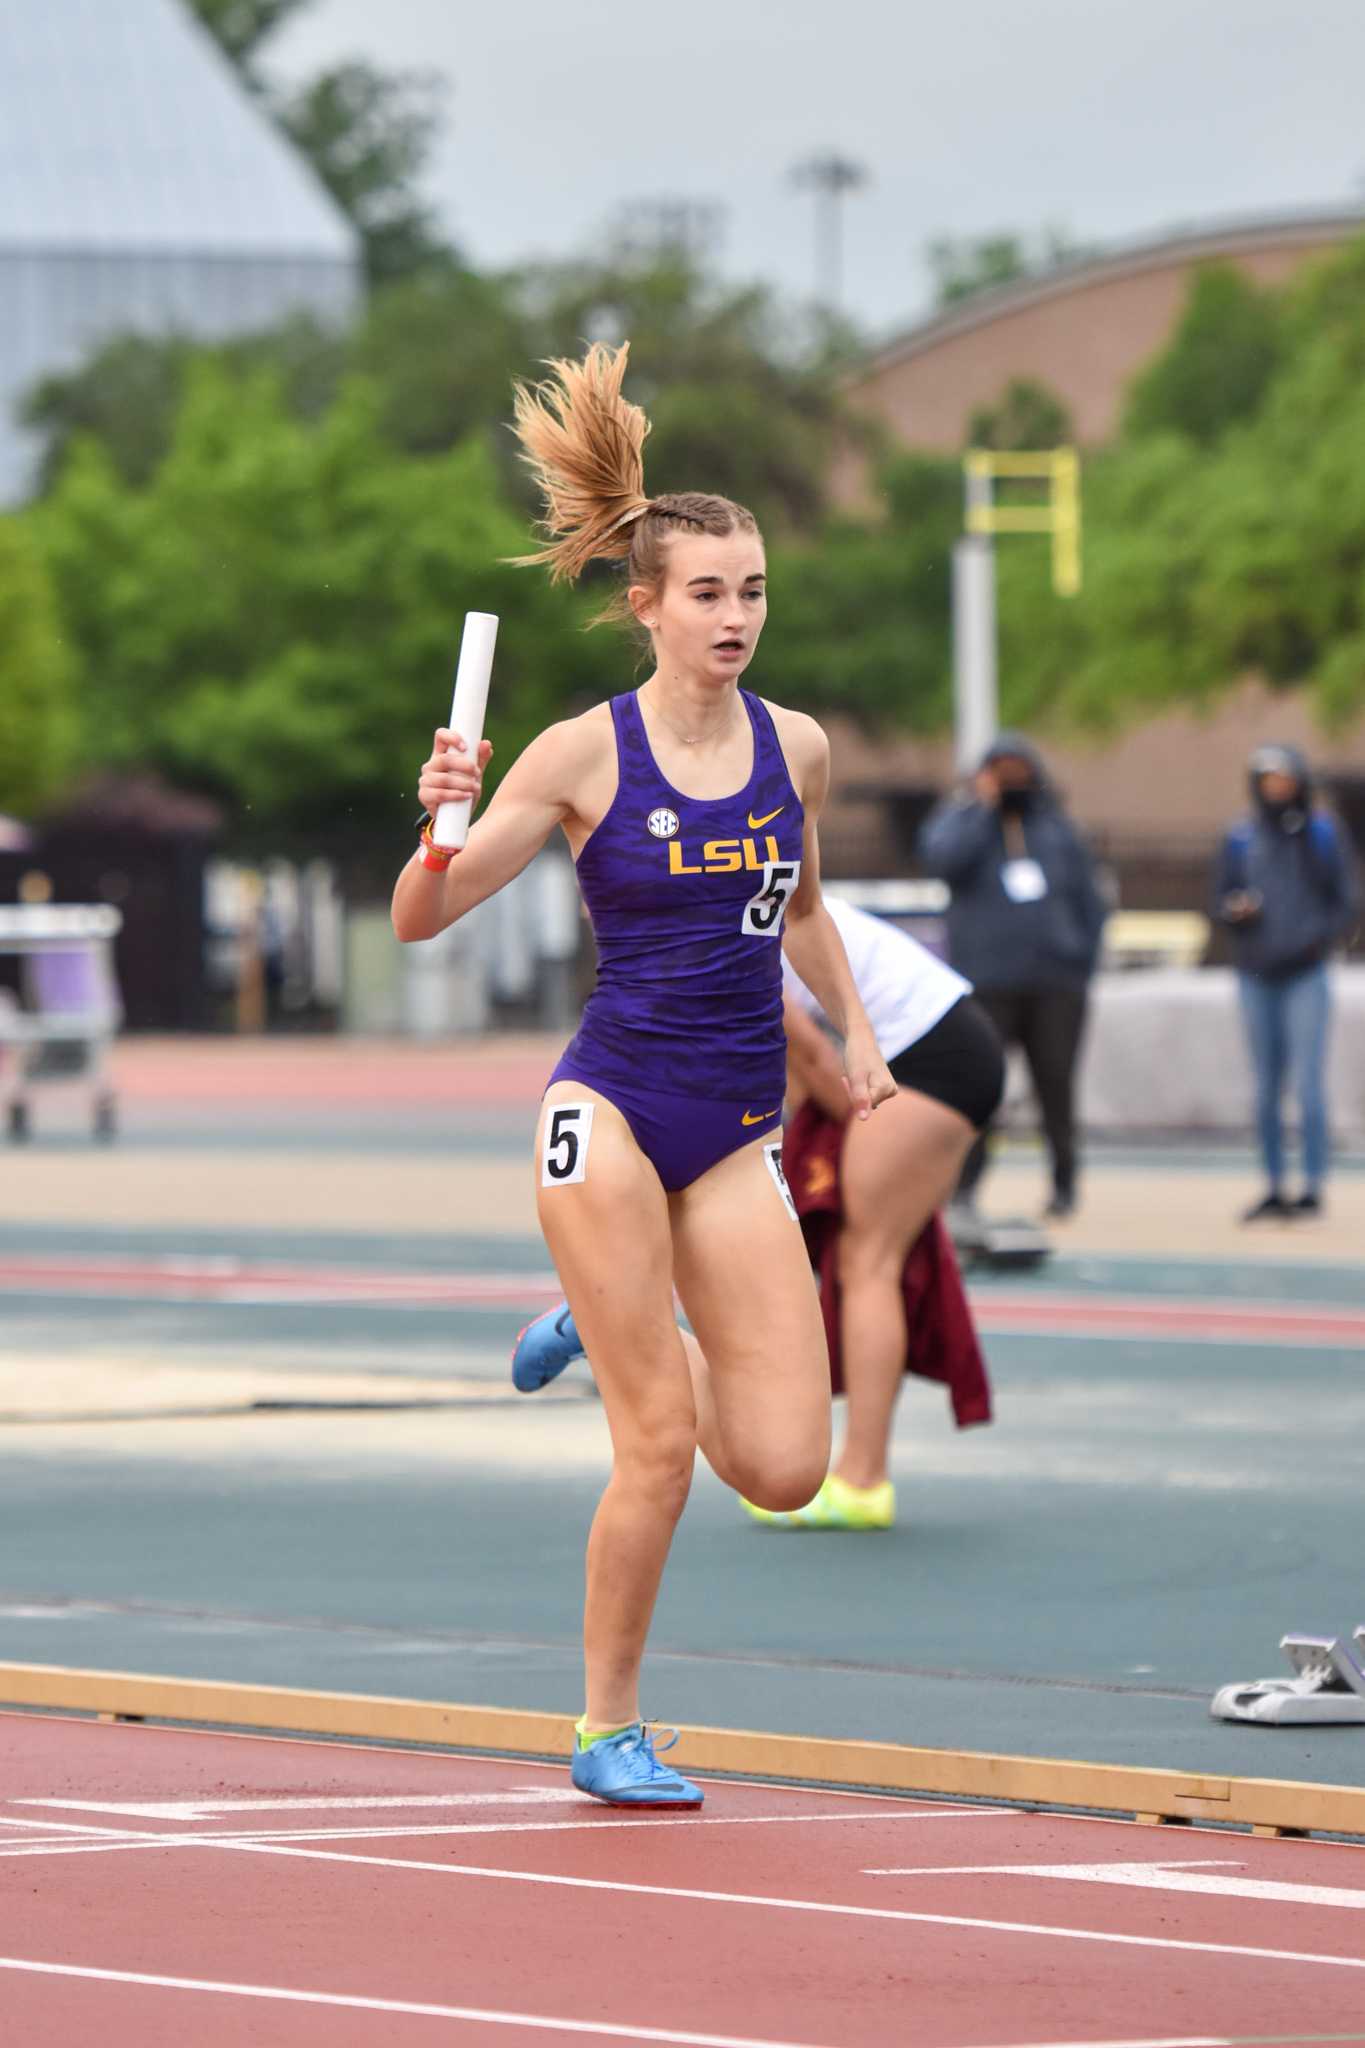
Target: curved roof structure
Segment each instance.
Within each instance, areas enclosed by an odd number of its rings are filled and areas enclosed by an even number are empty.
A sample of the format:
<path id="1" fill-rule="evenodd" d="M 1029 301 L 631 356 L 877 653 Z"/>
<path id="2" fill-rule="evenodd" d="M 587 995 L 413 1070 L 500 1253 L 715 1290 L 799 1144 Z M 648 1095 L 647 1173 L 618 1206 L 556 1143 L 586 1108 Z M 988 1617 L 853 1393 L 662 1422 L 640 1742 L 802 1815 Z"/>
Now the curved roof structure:
<path id="1" fill-rule="evenodd" d="M 1177 227 L 1156 238 L 1146 237 L 977 293 L 891 338 L 868 357 L 859 374 L 868 375 L 954 336 L 1046 301 L 1175 265 L 1185 268 L 1215 262 L 1233 262 L 1269 251 L 1298 250 L 1306 254 L 1336 246 L 1365 229 L 1365 209 L 1297 212 L 1217 224 Z"/>
<path id="2" fill-rule="evenodd" d="M 243 87 L 215 40 L 178 0 L 6 0 L 0 11 L 0 252 L 265 256 L 355 261 L 356 235 L 335 202 Z"/>
<path id="3" fill-rule="evenodd" d="M 953 452 L 964 446 L 973 409 L 996 401 L 1012 378 L 1038 379 L 1055 391 L 1069 407 L 1080 443 L 1101 444 L 1115 431 L 1128 382 L 1167 340 L 1184 306 L 1192 274 L 1208 262 L 1232 263 L 1261 285 L 1280 284 L 1314 256 L 1328 253 L 1365 229 L 1365 210 L 1335 210 L 1182 228 L 974 295 L 903 332 L 874 351 L 846 381 L 850 402 L 881 421 L 906 445 Z M 836 494 L 851 501 L 862 489 L 860 465 L 851 456 L 835 479 Z"/>

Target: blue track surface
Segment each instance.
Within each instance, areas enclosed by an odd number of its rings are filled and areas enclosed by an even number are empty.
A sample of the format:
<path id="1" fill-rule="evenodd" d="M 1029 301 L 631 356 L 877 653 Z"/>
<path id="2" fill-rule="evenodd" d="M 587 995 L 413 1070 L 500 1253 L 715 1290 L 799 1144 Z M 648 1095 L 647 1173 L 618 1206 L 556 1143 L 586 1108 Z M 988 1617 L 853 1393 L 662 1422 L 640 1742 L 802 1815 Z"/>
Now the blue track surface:
<path id="1" fill-rule="evenodd" d="M 1274 1673 L 1282 1631 L 1342 1632 L 1365 1617 L 1364 1377 L 1358 1349 L 1000 1334 L 988 1341 L 999 1415 L 992 1429 L 955 1434 L 938 1393 L 912 1384 L 897 1425 L 901 1521 L 889 1536 L 790 1535 L 754 1528 L 703 1471 L 671 1559 L 649 1664 L 649 1710 L 673 1719 L 1278 1777 L 1365 1783 L 1365 1728 L 1305 1734 L 1213 1725 L 1206 1702 L 1218 1683 Z M 287 1411 L 0 1426 L 0 1657 L 578 1711 L 582 1543 L 609 1457 L 602 1415 L 578 1367 L 579 1400 L 502 1400 L 507 1349 L 526 1308 L 103 1301 L 39 1286 L 0 1297 L 7 1350 L 28 1357 L 39 1394 L 46 1361 L 89 1370 L 93 1407 L 120 1359 L 247 1375 L 268 1363 L 306 1404 L 310 1378 L 338 1369 L 423 1380 L 447 1406 L 387 1413 Z M 528 1236 L 321 1231 L 132 1226 L 113 1216 L 104 1228 L 38 1222 L 5 1229 L 7 1255 L 212 1257 L 336 1265 L 355 1272 L 544 1274 L 545 1248 Z M 1193 1258 L 1060 1257 L 1033 1284 L 1037 1296 L 1365 1305 L 1365 1271 L 1352 1267 Z M 524 1116 L 498 1112 L 473 1133 L 491 1158 L 524 1141 Z M 346 1148 L 360 1172 L 373 1134 L 365 1127 Z M 983 1300 L 1031 1283 L 983 1280 Z"/>

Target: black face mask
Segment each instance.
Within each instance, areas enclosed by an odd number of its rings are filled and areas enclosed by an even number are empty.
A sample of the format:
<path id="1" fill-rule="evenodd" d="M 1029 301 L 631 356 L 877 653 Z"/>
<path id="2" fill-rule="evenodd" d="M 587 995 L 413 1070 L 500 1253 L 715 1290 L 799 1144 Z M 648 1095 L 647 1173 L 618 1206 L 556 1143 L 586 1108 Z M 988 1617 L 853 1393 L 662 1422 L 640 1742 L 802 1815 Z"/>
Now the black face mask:
<path id="1" fill-rule="evenodd" d="M 1286 799 L 1271 800 L 1257 790 L 1257 805 L 1267 822 L 1286 832 L 1292 833 L 1301 829 L 1305 820 L 1306 812 L 1302 791 L 1296 791 L 1294 795 Z"/>
<path id="2" fill-rule="evenodd" d="M 1000 797 L 1000 808 L 1005 814 L 1023 815 L 1032 809 L 1034 802 L 1034 791 L 1028 786 L 1003 788 Z"/>

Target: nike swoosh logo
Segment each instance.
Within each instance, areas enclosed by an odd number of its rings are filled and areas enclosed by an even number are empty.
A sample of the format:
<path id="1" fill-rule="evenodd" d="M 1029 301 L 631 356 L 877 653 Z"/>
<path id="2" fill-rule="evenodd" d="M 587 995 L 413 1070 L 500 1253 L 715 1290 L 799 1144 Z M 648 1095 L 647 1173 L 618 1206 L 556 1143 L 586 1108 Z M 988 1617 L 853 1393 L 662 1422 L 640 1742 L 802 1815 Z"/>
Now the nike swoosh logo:
<path id="1" fill-rule="evenodd" d="M 766 1121 L 779 1114 L 781 1105 L 772 1111 L 755 1115 L 748 1112 L 744 1113 L 741 1120 L 743 1125 L 750 1126 Z"/>
<path id="2" fill-rule="evenodd" d="M 757 830 L 777 817 L 785 809 L 785 805 L 760 818 L 754 818 L 751 812 L 748 816 L 748 825 L 751 830 Z"/>

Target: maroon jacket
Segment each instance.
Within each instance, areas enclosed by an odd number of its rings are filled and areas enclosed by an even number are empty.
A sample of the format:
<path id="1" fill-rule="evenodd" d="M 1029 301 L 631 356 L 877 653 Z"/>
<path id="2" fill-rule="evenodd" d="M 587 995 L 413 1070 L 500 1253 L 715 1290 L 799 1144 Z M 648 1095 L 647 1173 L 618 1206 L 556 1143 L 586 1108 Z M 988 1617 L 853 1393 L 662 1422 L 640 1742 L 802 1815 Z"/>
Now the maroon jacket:
<path id="1" fill-rule="evenodd" d="M 990 1383 L 951 1240 L 940 1216 L 934 1215 L 910 1251 L 902 1275 L 909 1337 L 905 1371 L 946 1385 L 958 1428 L 992 1420 Z M 843 1392 L 837 1247 L 843 1213 L 839 1170 L 845 1129 L 808 1101 L 797 1113 L 784 1134 L 782 1160 L 812 1265 L 820 1282 L 821 1303 L 829 1351 L 833 1393 Z"/>

